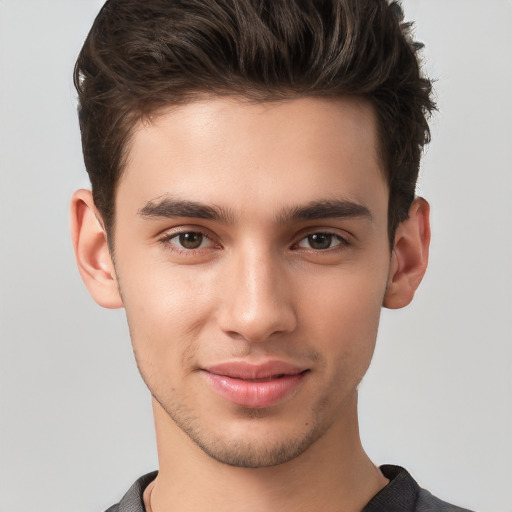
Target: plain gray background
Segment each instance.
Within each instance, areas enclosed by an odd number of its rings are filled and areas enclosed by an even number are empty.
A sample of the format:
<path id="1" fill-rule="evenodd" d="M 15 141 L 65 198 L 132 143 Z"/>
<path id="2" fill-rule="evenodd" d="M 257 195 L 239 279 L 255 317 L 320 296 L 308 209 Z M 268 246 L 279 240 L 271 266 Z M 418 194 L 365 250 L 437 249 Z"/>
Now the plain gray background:
<path id="1" fill-rule="evenodd" d="M 136 370 L 122 311 L 102 310 L 91 301 L 76 272 L 68 232 L 68 202 L 73 189 L 87 184 L 81 154 L 71 76 L 74 59 L 100 5 L 100 0 L 0 0 L 0 512 L 100 512 L 120 498 L 134 479 L 157 466 L 149 396 Z M 398 463 L 408 468 L 420 483 L 443 498 L 483 512 L 510 512 L 512 437 L 512 120 L 512 4 L 511 0 L 404 0 L 406 17 L 417 21 L 416 38 L 426 43 L 427 71 L 438 78 L 437 91 L 440 111 L 432 125 L 433 141 L 424 159 L 419 193 L 431 200 L 433 233 L 430 269 L 413 305 L 403 311 L 384 311 L 376 356 L 361 389 L 361 428 L 364 445 L 375 463 Z"/>

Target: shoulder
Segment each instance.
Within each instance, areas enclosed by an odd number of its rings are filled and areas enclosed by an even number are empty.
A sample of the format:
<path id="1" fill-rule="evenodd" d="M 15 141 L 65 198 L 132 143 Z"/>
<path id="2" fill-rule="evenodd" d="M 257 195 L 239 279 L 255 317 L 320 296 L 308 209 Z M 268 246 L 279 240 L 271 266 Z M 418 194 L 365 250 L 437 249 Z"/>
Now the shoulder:
<path id="1" fill-rule="evenodd" d="M 436 497 L 426 490 L 420 488 L 416 505 L 416 512 L 472 512 L 467 509 L 456 506 L 443 501 Z"/>
<path id="2" fill-rule="evenodd" d="M 119 503 L 112 506 L 104 512 L 145 512 L 143 500 L 143 493 L 145 489 L 156 477 L 158 473 L 157 471 L 149 473 L 137 479 L 123 497 Z"/>
<path id="3" fill-rule="evenodd" d="M 385 465 L 380 467 L 382 473 L 390 482 L 378 493 L 373 498 L 362 511 L 365 512 L 380 512 L 390 510 L 398 512 L 472 512 L 468 510 L 445 502 L 434 496 L 429 492 L 421 488 L 408 471 L 401 467 L 392 465 Z"/>

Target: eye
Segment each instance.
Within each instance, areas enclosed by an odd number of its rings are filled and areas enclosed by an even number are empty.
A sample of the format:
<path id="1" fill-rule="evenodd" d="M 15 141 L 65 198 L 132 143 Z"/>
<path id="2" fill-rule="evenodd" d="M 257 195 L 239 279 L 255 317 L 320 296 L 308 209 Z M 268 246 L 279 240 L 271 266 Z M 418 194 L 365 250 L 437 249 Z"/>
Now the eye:
<path id="1" fill-rule="evenodd" d="M 167 237 L 163 240 L 169 243 L 174 246 L 178 249 L 193 250 L 201 249 L 209 247 L 213 245 L 213 242 L 204 234 L 200 232 L 196 231 L 186 231 L 188 232 L 183 232 Z"/>
<path id="2" fill-rule="evenodd" d="M 307 236 L 300 240 L 297 246 L 301 248 L 311 249 L 316 250 L 325 250 L 333 248 L 342 244 L 347 245 L 349 244 L 348 240 L 347 240 L 340 236 L 332 233 L 324 233 L 320 232 L 318 233 L 314 233 Z"/>

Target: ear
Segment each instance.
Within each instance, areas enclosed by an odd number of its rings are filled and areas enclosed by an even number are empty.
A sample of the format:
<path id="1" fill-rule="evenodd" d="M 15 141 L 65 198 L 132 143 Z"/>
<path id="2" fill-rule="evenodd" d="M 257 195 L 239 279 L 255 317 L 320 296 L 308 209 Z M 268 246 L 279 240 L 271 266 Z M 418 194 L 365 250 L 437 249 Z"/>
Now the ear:
<path id="1" fill-rule="evenodd" d="M 398 226 L 396 234 L 392 253 L 389 277 L 383 304 L 385 308 L 398 309 L 407 305 L 411 302 L 427 268 L 430 239 L 430 229 L 429 216 L 430 208 L 428 202 L 421 198 L 415 198 L 409 212 L 409 217 Z"/>
<path id="2" fill-rule="evenodd" d="M 124 306 L 119 291 L 115 270 L 108 246 L 106 233 L 99 219 L 101 219 L 95 207 L 91 192 L 87 190 L 78 190 L 73 194 L 71 204 L 71 227 L 72 241 L 79 272 L 93 299 L 101 306 L 108 308 L 119 308 Z"/>

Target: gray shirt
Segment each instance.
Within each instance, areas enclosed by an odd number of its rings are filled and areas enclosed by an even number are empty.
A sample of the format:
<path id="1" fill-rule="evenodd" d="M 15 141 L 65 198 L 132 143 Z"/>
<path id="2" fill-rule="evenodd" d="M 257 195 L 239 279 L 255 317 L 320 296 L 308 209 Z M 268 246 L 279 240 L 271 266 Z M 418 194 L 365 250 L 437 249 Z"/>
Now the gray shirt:
<path id="1" fill-rule="evenodd" d="M 427 491 L 421 488 L 406 470 L 398 466 L 385 465 L 380 468 L 385 477 L 391 481 L 380 492 L 376 494 L 364 508 L 361 512 L 471 512 L 471 511 L 449 504 L 437 498 Z M 158 475 L 156 471 L 140 477 L 132 486 L 118 504 L 112 506 L 105 512 L 145 512 L 143 500 L 143 493 L 148 484 Z"/>

